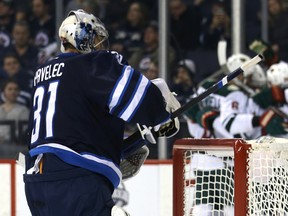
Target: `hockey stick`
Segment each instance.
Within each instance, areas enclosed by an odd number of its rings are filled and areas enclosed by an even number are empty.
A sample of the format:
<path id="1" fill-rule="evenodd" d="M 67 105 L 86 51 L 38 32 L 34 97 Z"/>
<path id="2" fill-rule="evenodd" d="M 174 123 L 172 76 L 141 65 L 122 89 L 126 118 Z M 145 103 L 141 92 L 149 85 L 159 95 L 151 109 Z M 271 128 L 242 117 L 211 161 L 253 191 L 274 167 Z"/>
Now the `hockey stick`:
<path id="1" fill-rule="evenodd" d="M 225 40 L 221 40 L 218 42 L 217 49 L 217 54 L 218 62 L 220 66 L 220 70 L 216 71 L 214 76 L 217 77 L 223 72 L 227 74 L 229 71 L 227 67 L 227 55 L 226 57 L 227 49 L 227 41 Z M 244 91 L 250 95 L 253 95 L 254 93 L 254 91 L 246 85 L 242 83 L 242 82 L 237 79 L 234 80 L 234 81 L 237 86 L 238 86 Z M 259 52 L 257 53 L 261 53 L 261 54 L 263 53 Z"/>
<path id="2" fill-rule="evenodd" d="M 217 57 L 220 68 L 215 72 L 203 80 L 198 84 L 198 86 L 202 86 L 208 80 L 213 80 L 217 81 L 215 79 L 219 80 L 220 78 L 229 73 L 229 69 L 227 67 L 227 41 L 223 40 L 221 40 L 218 42 L 217 49 Z M 240 81 L 238 79 L 234 79 L 234 84 L 239 87 L 245 92 L 249 95 L 253 95 L 255 92 L 248 86 L 244 84 Z M 258 53 L 262 54 L 262 52 L 258 52 Z"/>
<path id="3" fill-rule="evenodd" d="M 172 113 L 171 114 L 171 119 L 178 117 L 181 114 L 190 108 L 194 105 L 201 101 L 208 96 L 220 89 L 224 86 L 229 82 L 238 76 L 246 70 L 251 67 L 257 64 L 263 59 L 262 55 L 258 55 L 246 62 L 241 66 L 232 72 L 227 75 L 219 81 L 205 91 L 201 94 L 196 97 L 191 99 L 188 103 L 185 104 L 174 112 Z"/>
<path id="4" fill-rule="evenodd" d="M 170 118 L 173 119 L 177 117 L 201 101 L 208 96 L 220 89 L 224 86 L 229 82 L 238 76 L 246 70 L 251 67 L 257 64 L 263 59 L 263 55 L 256 55 L 255 57 L 250 60 L 246 62 L 241 66 L 232 72 L 227 75 L 219 81 L 202 93 L 197 96 L 193 98 L 187 103 L 172 113 L 171 114 Z M 144 135 L 140 130 L 137 130 L 137 131 L 124 140 L 123 151 L 123 155 L 122 155 L 124 158 L 140 147 L 143 146 L 144 142 L 139 142 Z M 159 137 L 159 133 L 155 132 L 155 137 Z M 141 146 L 133 145 L 132 144 L 135 143 L 139 143 Z"/>
<path id="5" fill-rule="evenodd" d="M 275 112 L 275 113 L 281 117 L 287 122 L 288 120 L 288 115 L 284 112 L 278 108 L 272 106 L 268 108 L 270 109 Z"/>

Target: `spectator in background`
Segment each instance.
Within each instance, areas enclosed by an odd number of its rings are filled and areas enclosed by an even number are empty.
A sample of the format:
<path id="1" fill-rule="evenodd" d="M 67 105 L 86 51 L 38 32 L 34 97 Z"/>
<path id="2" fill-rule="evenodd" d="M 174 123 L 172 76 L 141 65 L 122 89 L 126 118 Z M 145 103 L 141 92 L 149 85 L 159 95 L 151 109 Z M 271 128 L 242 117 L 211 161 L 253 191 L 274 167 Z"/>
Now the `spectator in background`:
<path id="1" fill-rule="evenodd" d="M 158 60 L 159 47 L 158 34 L 158 26 L 157 22 L 153 21 L 146 27 L 144 34 L 144 43 L 142 47 L 137 51 L 132 54 L 131 58 L 129 58 L 128 62 L 136 69 L 144 73 L 147 71 L 151 62 L 157 62 Z M 174 62 L 176 57 L 174 49 L 170 46 L 169 45 L 168 52 L 168 69 L 172 66 Z"/>
<path id="2" fill-rule="evenodd" d="M 212 3 L 216 2 L 214 1 L 216 0 L 187 0 L 186 2 L 189 4 L 191 4 L 195 6 L 199 10 L 201 14 L 203 19 L 207 19 L 205 18 L 210 15 L 211 7 Z"/>
<path id="3" fill-rule="evenodd" d="M 16 121 L 16 126 L 18 122 L 18 121 L 22 120 L 24 121 L 28 121 L 29 115 L 29 109 L 23 105 L 17 103 L 17 98 L 19 94 L 19 87 L 16 81 L 12 80 L 13 79 L 9 79 L 3 84 L 2 89 L 2 91 L 6 99 L 4 103 L 0 105 L 0 120 L 3 121 L 9 120 Z M 7 142 L 11 140 L 9 126 L 4 125 L 0 125 L 0 142 Z M 18 130 L 16 130 L 16 136 L 18 136 Z"/>
<path id="4" fill-rule="evenodd" d="M 231 37 L 230 19 L 229 15 L 224 4 L 225 3 L 217 2 L 212 4 L 211 11 L 211 16 L 207 21 L 207 22 L 203 24 L 203 30 L 200 37 L 200 40 L 204 48 L 210 50 L 216 50 L 217 46 L 219 40 L 223 39 L 227 41 L 229 46 Z"/>
<path id="5" fill-rule="evenodd" d="M 266 0 L 268 1 L 269 21 L 269 43 L 271 44 L 272 48 L 277 55 L 278 53 L 278 55 L 281 60 L 288 61 L 288 13 L 286 9 L 285 9 L 283 5 L 283 1 L 279 0 Z"/>
<path id="6" fill-rule="evenodd" d="M 182 105 L 186 103 L 187 99 L 188 98 L 194 93 L 194 89 L 195 87 L 193 79 L 196 71 L 194 62 L 192 60 L 188 59 L 184 59 L 184 60 L 179 61 L 175 71 L 172 75 L 172 82 L 170 86 L 171 90 L 177 94 L 176 98 L 177 98 Z"/>
<path id="7" fill-rule="evenodd" d="M 245 4 L 245 19 L 244 17 L 245 23 L 244 27 L 245 29 L 245 39 L 247 46 L 247 47 L 256 39 L 262 38 L 261 37 L 261 26 L 260 17 L 259 13 L 261 10 L 261 4 L 262 4 L 260 0 L 256 1 L 246 1 Z M 255 12 L 256 11 L 257 11 L 259 12 Z"/>
<path id="8" fill-rule="evenodd" d="M 159 1 L 151 0 L 137 0 L 137 1 L 142 3 L 146 5 L 147 8 L 149 8 L 149 16 L 150 20 L 157 20 L 159 17 L 159 13 L 158 15 L 159 10 L 159 6 L 158 5 Z"/>
<path id="9" fill-rule="evenodd" d="M 153 80 L 154 79 L 159 78 L 159 72 L 158 65 L 158 61 L 151 61 L 149 64 L 148 69 L 144 72 L 143 73 L 149 80 Z"/>
<path id="10" fill-rule="evenodd" d="M 98 16 L 103 22 L 109 31 L 111 36 L 113 31 L 114 33 L 121 25 L 125 21 L 127 14 L 127 12 L 133 0 L 97 0 L 97 14 Z"/>
<path id="11" fill-rule="evenodd" d="M 31 35 L 34 45 L 39 48 L 38 59 L 38 63 L 41 64 L 55 55 L 58 50 L 57 43 L 55 37 L 56 32 L 55 31 L 55 21 L 54 16 L 50 9 L 54 7 L 54 1 L 46 0 L 32 0 L 32 15 L 30 23 Z"/>
<path id="12" fill-rule="evenodd" d="M 11 53 L 10 55 L 9 53 L 4 56 L 3 63 L 3 67 L 0 71 L 0 83 L 6 82 L 7 79 L 14 79 L 17 83 L 19 86 L 19 95 L 17 99 L 17 102 L 24 105 L 28 107 L 30 106 L 31 98 L 31 92 L 33 80 L 33 72 L 31 71 L 24 71 L 21 67 L 19 58 L 15 54 Z M 6 100 L 4 95 L 2 92 L 0 99 L 0 103 L 2 103 Z"/>
<path id="13" fill-rule="evenodd" d="M 171 42 L 172 46 L 179 52 L 179 50 L 183 51 L 185 55 L 186 51 L 191 51 L 197 49 L 199 46 L 199 37 L 201 30 L 201 19 L 202 19 L 201 15 L 195 6 L 191 5 L 187 5 L 183 0 L 170 0 L 169 6 L 170 16 L 170 20 Z"/>
<path id="14" fill-rule="evenodd" d="M 16 21 L 21 20 L 28 20 L 28 17 L 31 13 L 31 0 L 13 0 L 14 10 L 15 15 L 15 19 Z"/>
<path id="15" fill-rule="evenodd" d="M 55 38 L 55 33 L 56 35 L 55 28 L 55 20 L 52 14 L 50 9 L 51 4 L 54 1 L 48 0 L 32 0 L 32 16 L 30 21 L 31 37 L 33 38 L 34 44 L 40 48 L 43 48 L 56 41 Z"/>
<path id="16" fill-rule="evenodd" d="M 2 50 L 10 45 L 12 40 L 11 37 L 11 33 L 14 22 L 14 18 L 13 1 L 11 0 L 0 0 L 0 50 L 2 53 Z"/>
<path id="17" fill-rule="evenodd" d="M 90 13 L 95 14 L 97 9 L 97 5 L 99 1 L 103 1 L 101 0 L 68 0 L 68 2 L 64 5 L 65 9 L 64 8 L 64 13 L 67 14 L 72 10 L 76 10 L 80 8 Z M 105 1 L 110 1 L 108 0 L 102 0 Z"/>
<path id="18" fill-rule="evenodd" d="M 131 55 L 132 53 L 137 52 L 140 48 L 143 42 L 143 40 L 142 36 L 146 26 L 147 26 L 147 22 L 149 22 L 147 9 L 145 5 L 139 2 L 133 2 L 130 6 L 128 11 L 127 14 L 126 19 L 122 25 L 115 31 L 114 36 L 112 36 L 111 45 L 111 49 L 116 51 L 122 54 L 128 59 Z"/>
<path id="19" fill-rule="evenodd" d="M 1 60 L 3 65 L 3 58 L 5 54 L 10 53 L 14 53 L 17 55 L 21 62 L 22 68 L 27 71 L 31 70 L 34 71 L 38 64 L 38 52 L 39 52 L 38 48 L 31 43 L 30 32 L 29 26 L 27 22 L 20 20 L 22 21 L 18 21 L 14 24 L 12 32 L 13 42 L 10 46 L 4 49 L 2 53 L 0 53 Z"/>

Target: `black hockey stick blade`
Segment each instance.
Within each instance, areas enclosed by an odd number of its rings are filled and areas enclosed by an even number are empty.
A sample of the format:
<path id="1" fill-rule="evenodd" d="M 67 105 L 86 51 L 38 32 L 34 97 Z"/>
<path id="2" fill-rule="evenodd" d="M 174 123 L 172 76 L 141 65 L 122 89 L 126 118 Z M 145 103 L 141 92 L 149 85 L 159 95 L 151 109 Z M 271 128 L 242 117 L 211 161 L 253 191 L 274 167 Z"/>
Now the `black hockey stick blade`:
<path id="1" fill-rule="evenodd" d="M 173 119 L 179 116 L 192 107 L 213 93 L 220 89 L 242 73 L 249 68 L 257 64 L 262 60 L 263 60 L 263 56 L 259 54 L 250 60 L 246 62 L 241 66 L 235 70 L 224 77 L 219 81 L 202 93 L 194 98 L 193 98 L 187 103 L 172 113 L 170 118 Z M 143 146 L 143 142 L 139 142 L 139 141 L 142 137 L 141 132 L 138 130 L 124 140 L 123 151 L 123 156 L 125 159 L 125 155 L 129 155 L 134 150 L 132 149 L 137 149 L 134 144 L 132 148 L 132 143 L 139 143 L 139 147 Z M 157 131 L 154 136 L 159 137 L 157 133 Z"/>

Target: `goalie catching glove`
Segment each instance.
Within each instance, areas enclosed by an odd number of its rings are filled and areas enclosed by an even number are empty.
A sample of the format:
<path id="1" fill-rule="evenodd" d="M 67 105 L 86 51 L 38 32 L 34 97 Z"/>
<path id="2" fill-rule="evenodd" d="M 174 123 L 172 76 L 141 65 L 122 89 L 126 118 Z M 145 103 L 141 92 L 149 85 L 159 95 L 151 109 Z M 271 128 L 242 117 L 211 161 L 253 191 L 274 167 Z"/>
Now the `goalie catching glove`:
<path id="1" fill-rule="evenodd" d="M 139 148 L 127 157 L 121 160 L 120 164 L 120 168 L 122 175 L 122 180 L 124 181 L 129 179 L 135 176 L 139 172 L 141 167 L 149 154 L 149 150 L 147 146 L 145 145 L 140 148 Z"/>
<path id="2" fill-rule="evenodd" d="M 141 132 L 142 138 L 147 140 L 151 143 L 155 144 L 156 142 L 156 138 L 159 137 L 165 137 L 169 138 L 173 136 L 179 131 L 180 127 L 179 119 L 176 117 L 154 127 L 148 127 L 144 125 L 137 125 L 140 132 Z M 174 93 L 172 93 L 164 80 L 160 78 L 159 78 L 151 80 L 151 82 L 155 85 L 156 85 L 161 92 L 165 103 L 167 112 L 171 113 L 180 108 L 181 106 L 179 102 L 176 98 Z"/>

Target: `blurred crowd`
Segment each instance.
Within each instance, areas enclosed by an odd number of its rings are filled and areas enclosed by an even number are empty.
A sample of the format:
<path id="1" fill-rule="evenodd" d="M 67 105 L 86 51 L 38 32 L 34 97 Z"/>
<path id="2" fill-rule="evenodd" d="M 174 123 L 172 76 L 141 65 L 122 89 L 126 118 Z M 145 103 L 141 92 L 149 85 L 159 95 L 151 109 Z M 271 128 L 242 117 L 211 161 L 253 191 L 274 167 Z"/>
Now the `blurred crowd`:
<path id="1" fill-rule="evenodd" d="M 0 143 L 11 142 L 18 144 L 25 144 L 25 132 L 29 115 L 31 100 L 31 91 L 33 79 L 33 74 L 37 65 L 42 63 L 55 56 L 59 53 L 59 45 L 57 44 L 59 23 L 56 23 L 55 12 L 56 0 L 0 0 Z M 168 0 L 169 33 L 167 32 L 169 41 L 168 54 L 168 82 L 172 91 L 177 92 L 179 101 L 183 104 L 197 91 L 198 85 L 220 68 L 217 59 L 217 45 L 220 40 L 225 40 L 227 44 L 227 53 L 231 52 L 231 0 Z M 158 51 L 159 43 L 158 32 L 159 28 L 158 11 L 158 0 L 63 0 L 65 16 L 70 10 L 75 10 L 81 8 L 99 17 L 109 32 L 110 49 L 121 53 L 135 69 L 139 70 L 150 79 L 159 78 L 158 62 Z M 287 0 L 266 0 L 268 4 L 269 48 L 273 56 L 284 61 L 288 61 L 288 21 Z M 245 48 L 248 55 L 252 53 L 250 46 L 253 42 L 261 37 L 261 0 L 245 1 L 245 33 L 246 41 Z M 188 131 L 180 132 L 179 136 L 192 136 Z"/>

